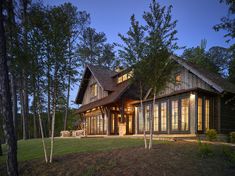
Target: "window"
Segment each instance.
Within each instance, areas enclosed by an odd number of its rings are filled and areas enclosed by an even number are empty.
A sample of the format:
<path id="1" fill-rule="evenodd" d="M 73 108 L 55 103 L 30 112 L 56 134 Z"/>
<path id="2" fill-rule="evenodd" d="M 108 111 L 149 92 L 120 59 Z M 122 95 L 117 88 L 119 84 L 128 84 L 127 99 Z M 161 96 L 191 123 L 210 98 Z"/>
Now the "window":
<path id="1" fill-rule="evenodd" d="M 132 115 L 129 115 L 128 120 L 128 124 L 129 134 L 132 133 Z"/>
<path id="2" fill-rule="evenodd" d="M 118 77 L 118 83 L 121 83 L 122 81 L 122 76 Z"/>
<path id="3" fill-rule="evenodd" d="M 185 99 L 181 99 L 181 129 L 182 131 L 186 131 L 189 130 L 189 98 L 183 98 Z"/>
<path id="4" fill-rule="evenodd" d="M 202 98 L 199 97 L 198 100 L 198 130 L 201 131 L 202 129 Z"/>
<path id="5" fill-rule="evenodd" d="M 125 81 L 129 79 L 133 76 L 133 71 L 131 71 L 127 73 L 119 76 L 117 82 L 118 83 L 120 83 Z"/>
<path id="6" fill-rule="evenodd" d="M 158 127 L 159 122 L 158 124 L 159 117 L 158 104 L 155 104 L 154 107 L 154 131 L 158 131 L 159 130 Z"/>
<path id="7" fill-rule="evenodd" d="M 137 107 L 138 115 L 139 127 L 138 131 L 139 129 L 139 133 L 142 133 L 143 131 L 143 115 L 141 111 L 141 107 Z"/>
<path id="8" fill-rule="evenodd" d="M 105 114 L 104 119 L 104 133 L 108 132 L 107 131 L 107 116 Z"/>
<path id="9" fill-rule="evenodd" d="M 168 103 L 164 102 L 162 103 L 161 104 L 161 131 L 166 131 L 167 125 L 167 104 Z"/>
<path id="10" fill-rule="evenodd" d="M 125 74 L 121 77 L 123 77 L 123 81 L 126 81 L 127 79 L 127 74 Z"/>
<path id="11" fill-rule="evenodd" d="M 149 122 L 150 118 L 150 107 L 148 104 L 145 108 L 145 131 L 149 131 L 149 126 L 150 126 Z"/>
<path id="12" fill-rule="evenodd" d="M 92 84 L 91 87 L 91 96 L 93 97 L 97 96 L 98 92 L 98 88 L 96 83 L 94 84 Z"/>
<path id="13" fill-rule="evenodd" d="M 112 114 L 111 117 L 111 133 L 114 133 L 115 125 L 115 114 Z"/>
<path id="14" fill-rule="evenodd" d="M 208 130 L 209 128 L 209 114 L 210 116 L 209 112 L 210 110 L 209 106 L 210 102 L 209 104 L 209 99 L 206 99 L 205 104 L 205 129 Z"/>
<path id="15" fill-rule="evenodd" d="M 175 78 L 176 83 L 180 83 L 181 81 L 181 75 L 179 74 L 177 74 Z"/>
<path id="16" fill-rule="evenodd" d="M 171 102 L 172 109 L 171 113 L 172 123 L 172 130 L 178 130 L 178 100 L 175 100 Z"/>

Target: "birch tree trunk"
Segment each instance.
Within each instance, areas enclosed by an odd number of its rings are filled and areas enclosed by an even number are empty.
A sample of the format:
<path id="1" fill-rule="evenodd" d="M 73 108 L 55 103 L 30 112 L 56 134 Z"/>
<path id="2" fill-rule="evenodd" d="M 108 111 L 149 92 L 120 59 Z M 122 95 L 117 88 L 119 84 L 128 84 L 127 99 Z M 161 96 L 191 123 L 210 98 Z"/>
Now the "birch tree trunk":
<path id="1" fill-rule="evenodd" d="M 0 0 L 0 53 L 0 88 L 1 92 L 0 98 L 1 110 L 3 118 L 3 128 L 5 136 L 8 151 L 7 152 L 7 169 L 8 175 L 14 176 L 18 176 L 17 152 L 17 142 L 14 129 L 13 120 L 12 115 L 13 117 L 12 110 L 11 98 L 10 87 L 9 82 L 10 82 L 8 74 L 7 58 L 6 51 L 6 42 L 4 25 L 3 8 L 3 0 Z"/>
<path id="2" fill-rule="evenodd" d="M 34 88 L 33 97 L 34 97 L 33 100 L 33 126 L 34 134 L 34 138 L 37 138 L 38 137 L 37 130 L 37 126 L 36 113 L 37 115 L 36 110 L 37 112 L 36 107 L 37 109 L 36 100 L 36 89 L 35 91 L 36 87 L 37 86 L 34 86 L 35 90 Z"/>
<path id="3" fill-rule="evenodd" d="M 41 115 L 42 111 L 41 108 L 42 110 L 41 106 L 42 107 L 40 102 L 40 98 L 38 94 L 37 99 L 38 100 L 37 105 L 38 111 L 37 111 L 38 113 L 39 123 L 41 136 L 43 147 L 45 162 L 48 163 L 48 160 L 46 147 L 44 137 L 44 132 L 42 122 Z"/>
<path id="4" fill-rule="evenodd" d="M 51 134 L 51 144 L 50 159 L 50 163 L 52 163 L 53 158 L 54 142 L 54 136 L 55 120 L 56 112 L 57 96 L 57 83 L 58 79 L 57 81 L 58 77 L 57 79 L 58 74 L 57 76 L 58 69 L 58 65 L 56 63 L 55 67 L 54 78 L 54 85 L 53 100 L 53 112 L 52 119 Z"/>
<path id="5" fill-rule="evenodd" d="M 51 81 L 50 70 L 50 66 L 48 66 L 47 75 L 48 84 L 47 91 L 47 115 L 48 131 L 48 138 L 51 134 L 51 113 L 50 115 L 51 111 Z"/>
<path id="6" fill-rule="evenodd" d="M 153 121 L 154 117 L 153 119 L 154 113 L 155 99 L 156 98 L 155 89 L 154 92 L 153 102 L 152 109 L 152 113 L 150 117 L 150 134 L 149 149 L 153 148 L 152 147 L 153 135 Z"/>
<path id="7" fill-rule="evenodd" d="M 143 92 L 142 88 L 143 90 L 142 85 L 140 82 L 140 94 L 141 108 L 141 113 L 143 120 L 143 127 L 144 139 L 145 149 L 147 149 L 147 140 L 146 136 L 145 121 L 144 112 L 143 103 L 143 99 L 142 101 L 143 97 L 143 93 L 142 90 Z"/>

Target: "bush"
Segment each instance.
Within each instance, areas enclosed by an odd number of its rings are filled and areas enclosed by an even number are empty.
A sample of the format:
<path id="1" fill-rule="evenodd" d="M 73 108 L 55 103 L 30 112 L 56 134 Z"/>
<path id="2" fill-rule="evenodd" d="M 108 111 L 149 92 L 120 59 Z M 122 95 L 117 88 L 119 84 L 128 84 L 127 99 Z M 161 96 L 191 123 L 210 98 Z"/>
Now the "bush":
<path id="1" fill-rule="evenodd" d="M 207 140 L 212 141 L 213 141 L 217 140 L 217 133 L 215 129 L 209 129 L 208 131 L 207 129 L 206 136 Z"/>
<path id="2" fill-rule="evenodd" d="M 228 160 L 231 166 L 234 167 L 235 167 L 235 151 L 233 151 L 227 147 L 224 147 L 223 149 L 223 153 Z"/>
<path id="3" fill-rule="evenodd" d="M 204 143 L 204 144 L 199 140 L 198 144 L 199 148 L 199 155 L 203 158 L 204 158 L 208 157 L 213 156 L 213 152 L 211 148 L 208 144 Z"/>
<path id="4" fill-rule="evenodd" d="M 231 143 L 235 143 L 235 132 L 231 132 L 230 135 L 230 141 Z"/>

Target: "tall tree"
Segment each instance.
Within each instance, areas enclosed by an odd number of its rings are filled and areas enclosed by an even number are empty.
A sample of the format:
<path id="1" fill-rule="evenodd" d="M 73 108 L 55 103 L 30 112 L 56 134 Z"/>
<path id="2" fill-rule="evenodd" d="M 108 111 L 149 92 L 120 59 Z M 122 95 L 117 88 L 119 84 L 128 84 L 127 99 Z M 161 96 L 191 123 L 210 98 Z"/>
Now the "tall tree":
<path id="1" fill-rule="evenodd" d="M 109 67 L 111 68 L 116 66 L 115 57 L 113 49 L 114 48 L 114 44 L 110 44 L 106 43 L 107 39 L 104 33 L 103 32 L 97 33 L 95 29 L 89 27 L 84 30 L 82 34 L 79 38 L 79 42 L 77 52 L 81 62 L 83 65 L 90 64 L 96 65 Z M 112 57 L 107 57 L 107 56 L 111 56 Z"/>
<path id="2" fill-rule="evenodd" d="M 10 95 L 10 91 L 9 80 L 8 72 L 9 70 L 7 64 L 6 45 L 6 41 L 4 25 L 3 8 L 3 2 L 4 1 L 0 0 L 0 51 L 0 90 L 1 90 L 0 94 L 1 94 L 0 98 L 1 110 L 3 118 L 3 126 L 5 137 L 6 140 L 8 153 L 7 158 L 7 169 L 8 175 L 15 176 L 19 175 L 18 174 L 17 155 L 17 142 L 15 134 L 12 116 L 11 93 Z"/>
<path id="3" fill-rule="evenodd" d="M 230 60 L 229 67 L 229 80 L 234 83 L 235 83 L 235 46 L 234 42 L 235 34 L 235 16 L 234 18 L 235 10 L 235 4 L 234 0 L 220 0 L 221 3 L 226 3 L 224 4 L 228 5 L 228 11 L 227 15 L 221 18 L 221 22 L 218 24 L 214 26 L 214 30 L 217 31 L 223 30 L 227 32 L 226 33 L 224 36 L 225 37 L 227 42 L 230 43 L 231 43 L 230 49 L 232 53 L 232 59 Z"/>

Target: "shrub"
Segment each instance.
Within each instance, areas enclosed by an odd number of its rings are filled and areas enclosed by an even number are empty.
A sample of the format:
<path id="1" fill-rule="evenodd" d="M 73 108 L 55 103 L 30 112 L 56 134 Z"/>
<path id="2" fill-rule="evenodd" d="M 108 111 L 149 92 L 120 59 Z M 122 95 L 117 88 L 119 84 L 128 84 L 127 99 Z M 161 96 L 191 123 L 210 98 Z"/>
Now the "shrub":
<path id="1" fill-rule="evenodd" d="M 235 167 L 235 151 L 233 151 L 227 147 L 224 147 L 223 149 L 223 153 L 224 155 L 227 159 L 232 167 Z"/>
<path id="2" fill-rule="evenodd" d="M 198 141 L 199 151 L 199 155 L 203 158 L 204 158 L 208 157 L 213 156 L 213 152 L 211 148 L 208 144 L 204 143 L 204 145 L 201 141 L 201 140 Z"/>
<path id="3" fill-rule="evenodd" d="M 231 143 L 235 143 L 235 132 L 231 132 L 230 135 L 230 141 Z"/>
<path id="4" fill-rule="evenodd" d="M 209 129 L 208 131 L 207 129 L 206 136 L 207 140 L 212 141 L 213 141 L 217 140 L 217 133 L 215 129 Z"/>

